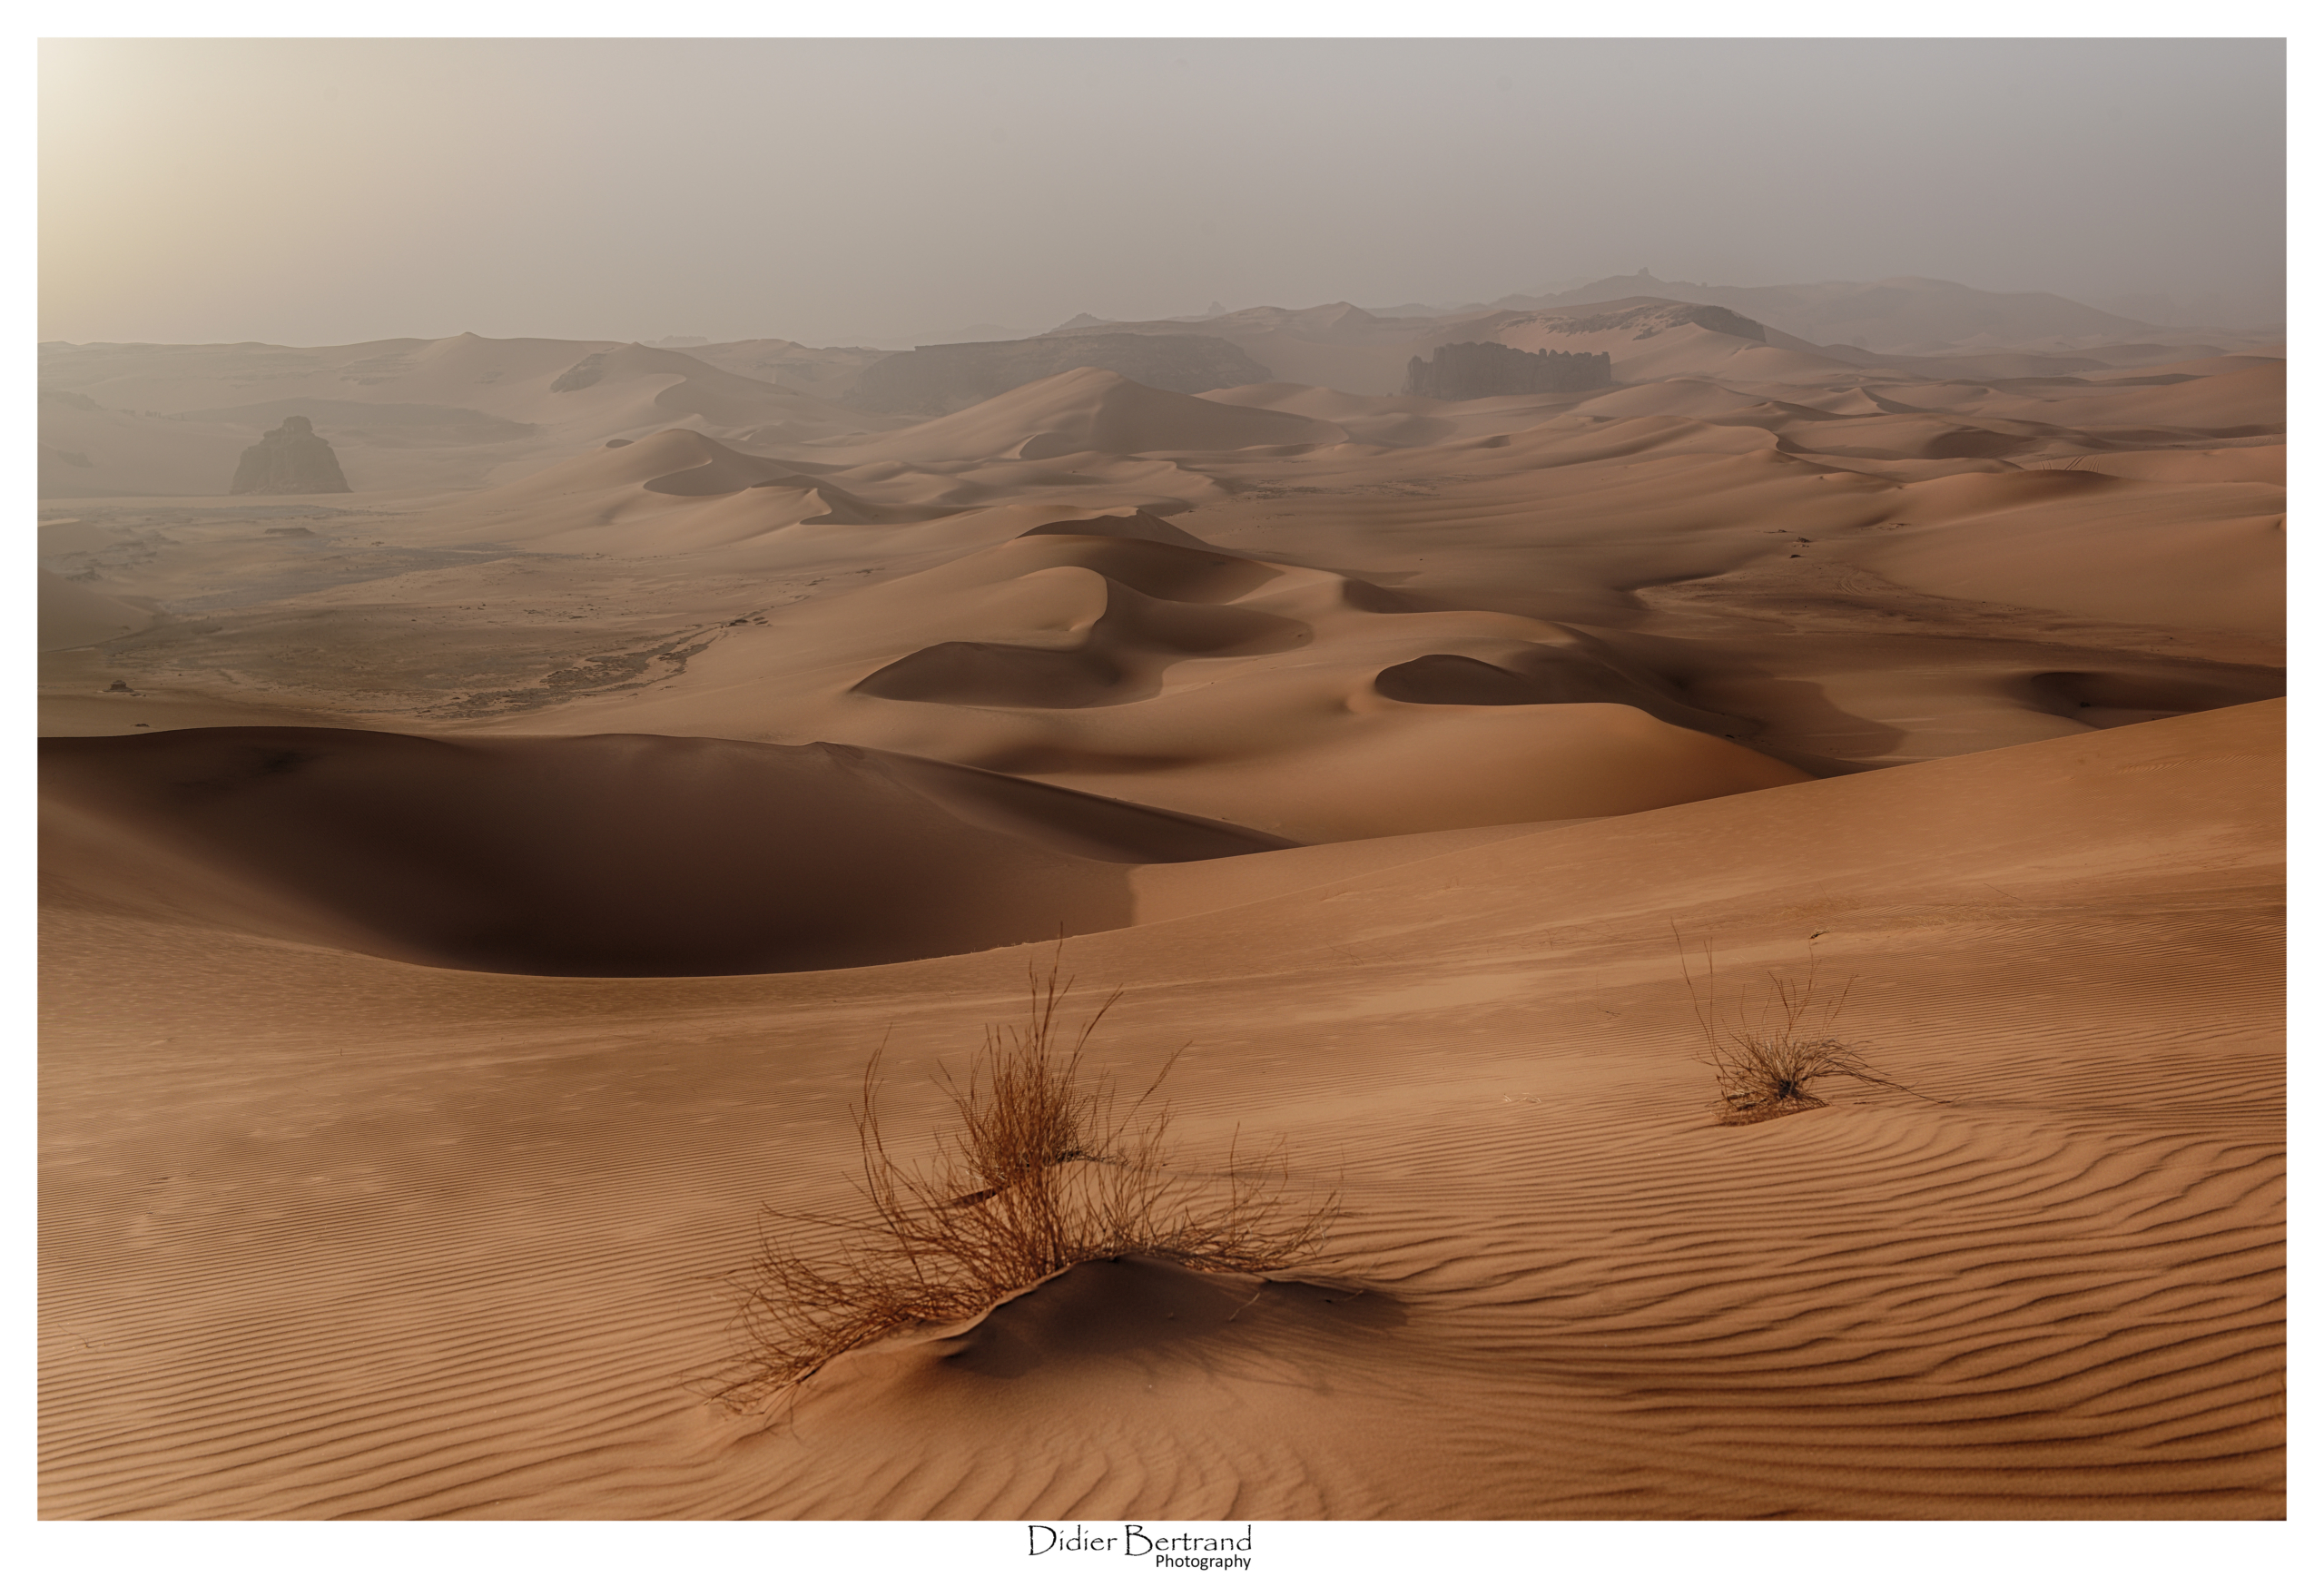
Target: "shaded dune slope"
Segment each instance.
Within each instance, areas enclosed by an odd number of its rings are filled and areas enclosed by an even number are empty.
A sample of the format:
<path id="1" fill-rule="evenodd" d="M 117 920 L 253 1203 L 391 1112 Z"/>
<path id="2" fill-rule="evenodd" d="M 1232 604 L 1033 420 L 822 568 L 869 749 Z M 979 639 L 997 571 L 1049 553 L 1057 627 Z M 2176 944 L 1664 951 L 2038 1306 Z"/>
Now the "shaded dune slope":
<path id="1" fill-rule="evenodd" d="M 1279 849 L 1283 839 L 961 767 L 839 745 L 785 746 L 633 736 L 458 743 L 389 734 L 303 728 L 224 728 L 45 743 L 46 879 L 79 902 L 162 913 L 443 967 L 555 975 L 697 975 L 838 968 L 970 951 L 1130 923 L 1126 867 Z"/>

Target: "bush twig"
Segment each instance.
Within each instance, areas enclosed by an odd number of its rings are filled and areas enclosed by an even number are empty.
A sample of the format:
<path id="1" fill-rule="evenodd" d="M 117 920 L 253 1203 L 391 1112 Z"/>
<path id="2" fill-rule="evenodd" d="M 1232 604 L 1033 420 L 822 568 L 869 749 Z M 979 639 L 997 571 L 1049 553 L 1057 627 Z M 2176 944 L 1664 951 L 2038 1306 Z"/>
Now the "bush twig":
<path id="1" fill-rule="evenodd" d="M 740 1356 L 703 1387 L 730 1407 L 745 1410 L 806 1380 L 842 1353 L 921 1326 L 960 1324 L 1076 1264 L 1133 1254 L 1166 1258 L 1194 1268 L 1253 1272 L 1283 1269 L 1319 1249 L 1337 1205 L 1335 1193 L 1304 1204 L 1295 1195 L 1281 1143 L 1251 1157 L 1233 1139 L 1221 1166 L 1206 1173 L 1177 1168 L 1168 1139 L 1169 1111 L 1152 1099 L 1178 1057 L 1175 1052 L 1140 1095 L 1122 1108 L 1110 1076 L 1088 1074 L 1082 1060 L 1090 1037 L 1122 995 L 1114 991 L 1075 1030 L 1060 1020 L 1072 986 L 1053 961 L 1045 976 L 1029 965 L 1029 1004 L 1024 1026 L 990 1026 L 962 1082 L 939 1072 L 955 1122 L 921 1160 L 901 1160 L 880 1123 L 881 1051 L 868 1060 L 855 1116 L 862 1209 L 849 1217 L 768 1211 L 757 1260 L 738 1278 Z M 805 1227 L 832 1245 L 819 1251 L 799 1246 Z"/>
<path id="2" fill-rule="evenodd" d="M 1843 1078 L 1935 1100 L 1873 1069 L 1859 1046 L 1834 1036 L 1831 1027 L 1846 1006 L 1856 980 L 1852 976 L 1834 991 L 1818 981 L 1819 964 L 1811 944 L 1807 967 L 1798 977 L 1766 971 L 1766 993 L 1756 998 L 1748 986 L 1726 1003 L 1719 999 L 1714 952 L 1709 939 L 1703 942 L 1704 964 L 1699 981 L 1689 962 L 1687 948 L 1673 924 L 1681 969 L 1704 1047 L 1698 1059 L 1712 1069 L 1718 1089 L 1715 1104 L 1719 1123 L 1731 1126 L 1759 1122 L 1829 1104 L 1808 1087 L 1823 1079 Z"/>

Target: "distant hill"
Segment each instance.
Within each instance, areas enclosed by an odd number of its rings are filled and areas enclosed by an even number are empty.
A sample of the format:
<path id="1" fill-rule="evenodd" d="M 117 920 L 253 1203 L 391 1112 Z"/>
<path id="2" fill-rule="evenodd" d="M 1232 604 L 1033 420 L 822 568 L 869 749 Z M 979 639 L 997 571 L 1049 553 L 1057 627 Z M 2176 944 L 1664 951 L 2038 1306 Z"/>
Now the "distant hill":
<path id="1" fill-rule="evenodd" d="M 1636 297 L 1649 297 L 1722 306 L 1803 340 L 1873 350 L 1914 353 L 1972 345 L 2017 345 L 2056 339 L 2119 339 L 2152 334 L 2153 327 L 2047 292 L 1992 292 L 1937 279 L 1901 277 L 1869 282 L 1845 281 L 1751 287 L 1663 281 L 1642 271 L 1639 274 L 1610 277 L 1549 296 L 1505 296 L 1492 305 L 1505 310 L 1535 310 Z"/>
<path id="2" fill-rule="evenodd" d="M 2122 342 L 2186 340 L 2191 331 L 2162 330 L 2049 292 L 1994 292 L 1925 277 L 1755 287 L 1666 281 L 1640 271 L 1543 295 L 1510 295 L 1492 303 L 1450 309 L 1416 303 L 1372 312 L 1343 301 L 1299 310 L 1261 305 L 1199 320 L 1105 321 L 1084 314 L 1051 329 L 1050 334 L 1212 335 L 1229 340 L 1273 370 L 1275 379 L 1364 394 L 1392 394 L 1401 388 L 1407 361 L 1447 343 L 1492 340 L 1531 350 L 1547 335 L 1561 350 L 1580 333 L 1585 310 L 1686 309 L 1727 316 L 1673 319 L 1580 349 L 1610 353 L 1617 380 L 1740 370 L 1714 358 L 1674 359 L 1671 345 L 1632 348 L 1646 328 L 1691 327 L 1790 354 L 1754 358 L 1762 375 L 1809 367 L 1797 357 L 1871 366 L 1890 358 L 2011 350 L 2073 357 Z"/>
<path id="3" fill-rule="evenodd" d="M 682 422 L 736 442 L 777 445 L 880 431 L 901 424 L 709 362 L 682 350 L 605 340 L 492 340 L 463 333 L 437 340 L 397 340 L 333 347 L 291 347 L 253 343 L 185 345 L 45 342 L 39 347 L 42 497 L 220 495 L 243 451 L 265 429 L 294 416 L 310 421 L 329 441 L 356 490 L 488 485 L 615 437 L 638 438 Z"/>
<path id="4" fill-rule="evenodd" d="M 698 360 L 743 376 L 833 401 L 842 401 L 866 369 L 894 352 L 863 346 L 816 348 L 780 338 L 712 343 L 691 348 L 685 352 Z"/>
<path id="5" fill-rule="evenodd" d="M 1817 347 L 1725 308 L 1649 298 L 1628 298 L 1602 305 L 1528 310 L 1486 309 L 1468 316 L 1384 317 L 1342 301 L 1297 310 L 1261 305 L 1201 321 L 1062 324 L 1051 336 L 1145 336 L 1157 339 L 1209 335 L 1232 342 L 1281 379 L 1364 395 L 1393 395 L 1404 389 L 1412 359 L 1428 359 L 1444 344 L 1492 341 L 1521 350 L 1546 350 L 1608 358 L 1616 381 L 1744 369 L 1728 364 L 1738 352 L 1757 352 L 1751 370 L 1768 376 L 1824 361 Z"/>
<path id="6" fill-rule="evenodd" d="M 854 408 L 878 413 L 940 417 L 1057 373 L 1078 368 L 1097 368 L 1153 389 L 1189 395 L 1269 380 L 1269 369 L 1226 340 L 1197 333 L 1161 334 L 1091 332 L 1042 336 L 1025 340 L 923 346 L 874 363 L 862 373 L 848 400 Z"/>

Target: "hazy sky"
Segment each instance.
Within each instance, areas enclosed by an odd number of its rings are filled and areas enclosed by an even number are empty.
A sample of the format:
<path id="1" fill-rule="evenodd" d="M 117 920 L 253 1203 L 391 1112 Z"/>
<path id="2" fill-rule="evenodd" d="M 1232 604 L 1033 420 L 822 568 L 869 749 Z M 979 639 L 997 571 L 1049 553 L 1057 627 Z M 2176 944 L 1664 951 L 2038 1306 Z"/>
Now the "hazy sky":
<path id="1" fill-rule="evenodd" d="M 1740 285 L 1923 274 L 1995 290 L 2050 290 L 2155 320 L 2234 326 L 2281 320 L 2284 283 L 2284 48 L 2273 41 L 51 41 L 41 59 L 41 338 L 77 340 L 340 342 L 446 334 L 649 339 L 675 333 L 891 345 L 980 322 L 1040 330 L 1079 311 L 1140 319 L 1258 304 L 1465 302 L 1649 267 L 1659 277 Z"/>

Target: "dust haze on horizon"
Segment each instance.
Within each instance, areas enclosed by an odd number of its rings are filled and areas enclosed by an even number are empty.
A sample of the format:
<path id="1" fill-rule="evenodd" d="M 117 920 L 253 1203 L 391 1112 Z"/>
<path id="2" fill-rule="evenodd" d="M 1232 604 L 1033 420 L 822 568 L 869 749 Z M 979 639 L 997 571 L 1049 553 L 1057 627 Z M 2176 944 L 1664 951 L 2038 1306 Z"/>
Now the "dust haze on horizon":
<path id="1" fill-rule="evenodd" d="M 1123 320 L 1200 314 L 1210 305 L 1465 304 L 1648 268 L 1662 279 L 1745 285 L 1922 275 L 1996 291 L 2049 291 L 2156 324 L 2260 326 L 2282 321 L 2285 292 L 2285 47 L 2269 40 L 908 41 L 64 40 L 40 52 L 42 340 L 338 344 L 395 337 L 761 338 L 895 346 L 982 326 L 995 337 L 1039 331 L 1079 311 Z"/>

